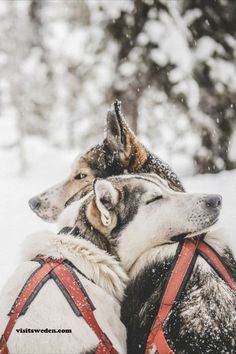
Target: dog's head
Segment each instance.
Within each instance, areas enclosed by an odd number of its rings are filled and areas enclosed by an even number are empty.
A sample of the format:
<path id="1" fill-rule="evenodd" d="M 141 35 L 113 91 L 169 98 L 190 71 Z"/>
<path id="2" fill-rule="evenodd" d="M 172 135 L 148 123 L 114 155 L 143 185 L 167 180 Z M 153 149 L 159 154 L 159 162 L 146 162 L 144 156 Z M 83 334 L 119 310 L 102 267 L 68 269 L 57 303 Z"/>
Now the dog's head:
<path id="1" fill-rule="evenodd" d="M 106 178 L 109 176 L 121 174 L 125 171 L 135 173 L 140 171 L 145 172 L 145 166 L 147 165 L 148 172 L 150 171 L 163 174 L 173 188 L 182 188 L 177 176 L 171 171 L 169 167 L 159 171 L 158 166 L 159 160 L 150 159 L 150 154 L 140 142 L 129 128 L 121 113 L 119 103 L 115 102 L 113 109 L 109 111 L 107 116 L 106 135 L 102 144 L 94 147 L 81 157 L 76 159 L 69 176 L 66 180 L 48 189 L 42 193 L 30 199 L 29 204 L 32 210 L 40 217 L 44 220 L 50 222 L 55 222 L 64 208 L 76 198 L 80 197 L 92 189 L 92 182 L 94 178 Z"/>
<path id="2" fill-rule="evenodd" d="M 179 238 L 192 237 L 197 234 L 207 231 L 211 226 L 217 222 L 219 216 L 222 203 L 222 198 L 218 195 L 194 194 L 177 192 L 170 189 L 165 181 L 155 175 L 150 174 L 142 175 L 128 175 L 113 177 L 106 179 L 96 179 L 93 185 L 93 192 L 86 197 L 82 204 L 84 216 L 80 209 L 81 216 L 78 219 L 78 212 L 67 211 L 70 220 L 69 225 L 71 228 L 77 222 L 83 221 L 78 227 L 79 229 L 83 228 L 83 224 L 90 225 L 92 229 L 105 237 L 116 250 L 126 270 L 135 262 L 142 253 L 153 247 L 168 243 L 176 242 Z"/>
<path id="3" fill-rule="evenodd" d="M 30 208 L 42 219 L 49 222 L 55 222 L 60 214 L 73 200 L 83 196 L 92 189 L 92 182 L 94 178 L 105 178 L 114 175 L 122 174 L 129 164 L 134 149 L 136 149 L 137 155 L 136 162 L 139 163 L 146 158 L 145 148 L 137 140 L 132 132 L 128 127 L 124 119 L 116 113 L 115 108 L 111 109 L 113 110 L 108 111 L 105 138 L 102 144 L 96 146 L 91 149 L 82 156 L 77 158 L 74 162 L 68 178 L 44 191 L 44 192 L 30 199 L 29 204 Z"/>
<path id="4" fill-rule="evenodd" d="M 30 199 L 29 202 L 30 208 L 40 217 L 44 220 L 50 222 L 55 222 L 62 211 L 69 204 L 76 198 L 83 196 L 92 189 L 92 182 L 94 178 L 105 178 L 109 176 L 121 174 L 127 169 L 136 168 L 144 164 L 147 157 L 147 153 L 145 149 L 135 136 L 120 113 L 120 106 L 118 102 L 115 102 L 112 109 L 108 111 L 105 138 L 101 145 L 97 145 L 80 157 L 75 160 L 69 175 L 67 179 L 51 187 L 40 194 Z"/>
<path id="5" fill-rule="evenodd" d="M 44 220 L 50 222 L 55 222 L 62 211 L 74 200 L 82 197 L 91 190 L 93 178 L 105 178 L 113 174 L 117 174 L 122 172 L 118 164 L 116 163 L 108 164 L 107 157 L 107 152 L 104 145 L 97 145 L 82 156 L 77 158 L 74 162 L 68 178 L 60 183 L 53 186 L 42 193 L 30 199 L 29 204 L 32 210 L 40 217 Z"/>

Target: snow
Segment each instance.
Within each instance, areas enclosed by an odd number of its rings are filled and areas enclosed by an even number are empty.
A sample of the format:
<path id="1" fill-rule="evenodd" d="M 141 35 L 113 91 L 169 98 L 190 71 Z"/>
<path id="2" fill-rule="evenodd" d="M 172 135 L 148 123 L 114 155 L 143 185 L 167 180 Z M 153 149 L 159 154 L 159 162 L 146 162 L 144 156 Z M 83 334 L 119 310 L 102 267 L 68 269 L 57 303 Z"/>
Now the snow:
<path id="1" fill-rule="evenodd" d="M 0 250 L 0 289 L 8 277 L 14 270 L 20 258 L 20 251 L 21 243 L 28 234 L 38 231 L 55 229 L 55 226 L 46 223 L 41 220 L 32 212 L 28 206 L 28 199 L 61 180 L 67 176 L 73 159 L 76 155 L 76 152 L 67 152 L 62 150 L 47 146 L 45 142 L 39 141 L 35 140 L 28 142 L 32 148 L 27 150 L 30 152 L 30 167 L 25 175 L 19 176 L 17 172 L 18 166 L 14 163 L 17 159 L 17 152 L 15 149 L 9 150 L 0 150 L 0 157 L 2 168 L 0 172 L 0 213 L 1 217 L 0 232 L 2 242 Z M 217 175 L 206 175 L 184 178 L 184 183 L 187 190 L 193 192 L 219 193 L 223 196 L 224 206 L 223 205 L 221 225 L 225 227 L 229 235 L 229 239 L 236 252 L 235 238 L 236 224 L 235 212 L 236 198 L 236 171 L 232 172 L 223 172 Z"/>
<path id="2" fill-rule="evenodd" d="M 160 23 L 154 20 L 150 20 L 145 27 L 145 32 L 149 38 L 150 42 L 156 44 L 160 48 L 158 52 L 152 51 L 151 55 L 153 60 L 158 64 L 167 64 L 168 62 L 176 65 L 176 72 L 178 69 L 179 73 L 178 72 L 179 78 L 184 77 L 190 73 L 192 69 L 192 59 L 191 52 L 188 47 L 186 39 L 186 32 L 183 31 L 181 27 L 182 26 L 178 27 L 173 19 L 168 14 L 163 11 L 160 11 Z"/>
<path id="3" fill-rule="evenodd" d="M 55 229 L 52 225 L 46 223 L 33 214 L 28 205 L 28 199 L 61 180 L 67 176 L 73 159 L 70 154 L 57 149 L 50 148 L 43 145 L 41 141 L 32 143 L 30 141 L 31 148 L 28 158 L 31 164 L 26 175 L 22 176 L 18 175 L 19 166 L 16 162 L 18 157 L 16 149 L 8 150 L 0 150 L 0 159 L 2 167 L 0 173 L 0 209 L 1 221 L 0 232 L 2 243 L 0 250 L 0 272 L 1 276 L 0 283 L 0 288 L 15 268 L 19 260 L 21 243 L 26 236 L 36 231 L 42 230 Z"/>
<path id="4" fill-rule="evenodd" d="M 219 82 L 225 85 L 227 85 L 232 88 L 231 89 L 235 91 L 236 89 L 235 76 L 236 78 L 236 70 L 235 63 L 225 62 L 225 60 L 219 59 L 215 60 L 215 61 L 211 59 L 210 61 L 209 59 L 209 64 L 211 68 L 211 75 L 212 79 L 216 82 Z"/>
<path id="5" fill-rule="evenodd" d="M 140 133 L 154 152 L 161 145 L 164 160 L 168 154 L 172 165 L 176 158 L 175 150 L 179 156 L 179 146 L 185 142 L 185 147 L 181 151 L 181 159 L 185 161 L 185 169 L 192 173 L 199 171 L 198 166 L 193 164 L 198 151 L 205 144 L 200 135 L 209 132 L 222 130 L 223 124 L 217 124 L 217 112 L 222 112 L 222 118 L 231 121 L 235 126 L 235 108 L 227 109 L 234 97 L 236 79 L 235 58 L 229 52 L 236 53 L 236 40 L 227 32 L 227 28 L 219 28 L 219 34 L 215 31 L 208 19 L 209 15 L 214 19 L 214 11 L 206 16 L 202 12 L 203 6 L 199 3 L 194 9 L 183 2 L 174 1 L 164 2 L 159 10 L 153 1 L 146 1 L 142 8 L 150 7 L 143 22 L 136 21 L 134 2 L 125 0 L 113 1 L 101 0 L 56 2 L 48 0 L 35 8 L 34 18 L 40 18 L 40 28 L 28 13 L 31 2 L 1 0 L 0 5 L 1 30 L 0 35 L 0 63 L 1 119 L 11 111 L 23 126 L 27 135 L 48 133 L 48 140 L 57 145 L 64 146 L 72 140 L 81 148 L 85 148 L 102 132 L 106 111 L 117 95 L 123 102 L 127 119 L 132 110 L 127 109 L 129 100 L 141 112 L 138 124 Z M 218 146 L 222 141 L 222 134 L 215 134 L 212 149 L 212 160 L 216 165 L 220 152 Z M 205 78 L 209 70 L 211 89 L 206 92 Z M 195 34 L 197 18 L 200 27 L 199 36 Z M 142 131 L 142 120 L 147 122 L 145 132 Z M 208 146 L 202 160 L 211 153 Z M 73 127 L 74 139 L 69 138 Z M 209 29 L 204 31 L 207 22 Z M 226 52 L 227 45 L 232 49 Z M 231 24 L 230 18 L 228 28 Z"/>

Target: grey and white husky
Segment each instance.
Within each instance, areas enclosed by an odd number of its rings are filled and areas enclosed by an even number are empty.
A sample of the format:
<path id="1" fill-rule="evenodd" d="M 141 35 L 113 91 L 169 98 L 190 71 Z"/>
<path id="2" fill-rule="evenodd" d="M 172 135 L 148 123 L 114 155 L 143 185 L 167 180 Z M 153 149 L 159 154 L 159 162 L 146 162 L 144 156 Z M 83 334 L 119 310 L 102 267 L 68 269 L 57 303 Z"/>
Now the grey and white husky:
<path id="1" fill-rule="evenodd" d="M 117 253 L 124 268 L 130 276 L 130 280 L 122 306 L 122 319 L 127 328 L 128 342 L 128 353 L 133 354 L 144 353 L 148 336 L 159 306 L 168 273 L 176 252 L 179 238 L 190 238 L 200 233 L 206 233 L 205 241 L 220 254 L 228 268 L 232 276 L 236 281 L 236 263 L 221 231 L 213 231 L 212 227 L 218 220 L 222 203 L 221 197 L 217 195 L 196 194 L 182 193 L 171 190 L 168 186 L 167 182 L 152 174 L 142 175 L 127 175 L 111 177 L 106 180 L 98 179 L 94 182 L 93 191 L 83 198 L 82 202 L 74 202 L 68 207 L 66 224 L 74 235 L 78 237 L 83 237 L 83 225 L 89 223 L 96 232 L 97 242 L 108 242 L 112 250 Z M 168 343 L 175 353 L 236 353 L 236 295 L 229 287 L 214 271 L 203 258 L 198 257 L 189 281 L 164 324 L 165 335 Z M 76 218 L 79 227 L 73 226 Z"/>

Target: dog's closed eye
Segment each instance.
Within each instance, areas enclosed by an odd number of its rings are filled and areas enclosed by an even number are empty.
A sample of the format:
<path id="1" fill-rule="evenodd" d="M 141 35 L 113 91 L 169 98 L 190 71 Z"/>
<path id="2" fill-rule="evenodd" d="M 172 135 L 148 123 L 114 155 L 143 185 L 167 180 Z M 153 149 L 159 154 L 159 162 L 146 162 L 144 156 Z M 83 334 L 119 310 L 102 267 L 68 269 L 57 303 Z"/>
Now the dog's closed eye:
<path id="1" fill-rule="evenodd" d="M 83 173 L 80 173 L 78 174 L 73 178 L 77 180 L 84 179 L 87 175 Z"/>
<path id="2" fill-rule="evenodd" d="M 146 202 L 146 205 L 150 204 L 154 202 L 163 198 L 163 196 L 161 195 L 157 196 L 156 196 L 150 199 Z"/>

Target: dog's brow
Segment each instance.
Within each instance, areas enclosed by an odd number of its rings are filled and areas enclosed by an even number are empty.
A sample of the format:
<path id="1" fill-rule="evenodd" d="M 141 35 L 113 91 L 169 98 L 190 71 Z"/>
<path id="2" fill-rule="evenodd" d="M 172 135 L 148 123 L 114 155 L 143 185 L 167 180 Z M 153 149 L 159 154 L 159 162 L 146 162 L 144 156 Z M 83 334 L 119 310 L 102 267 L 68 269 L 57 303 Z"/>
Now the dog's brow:
<path id="1" fill-rule="evenodd" d="M 164 186 L 165 188 L 167 187 L 168 189 L 168 185 L 167 181 L 164 180 L 158 176 L 150 176 L 150 180 L 149 178 L 148 180 L 153 182 L 154 183 L 159 186 L 160 185 Z M 156 181 L 157 183 L 154 182 Z"/>
<path id="2" fill-rule="evenodd" d="M 149 182 L 160 188 L 162 186 L 166 188 L 168 188 L 168 186 L 162 179 L 157 176 L 154 175 L 149 178 L 145 176 L 137 175 L 122 175 L 124 176 L 119 176 L 120 179 L 136 179 Z M 158 183 L 155 182 L 155 178 L 156 179 Z"/>
<path id="3" fill-rule="evenodd" d="M 161 182 L 160 184 L 156 183 L 155 182 L 154 180 L 146 178 L 144 178 L 142 179 L 150 183 L 151 183 L 160 188 L 161 186 L 160 186 Z M 162 186 L 163 186 L 167 187 L 163 184 Z M 158 182 L 160 182 L 159 180 Z"/>

